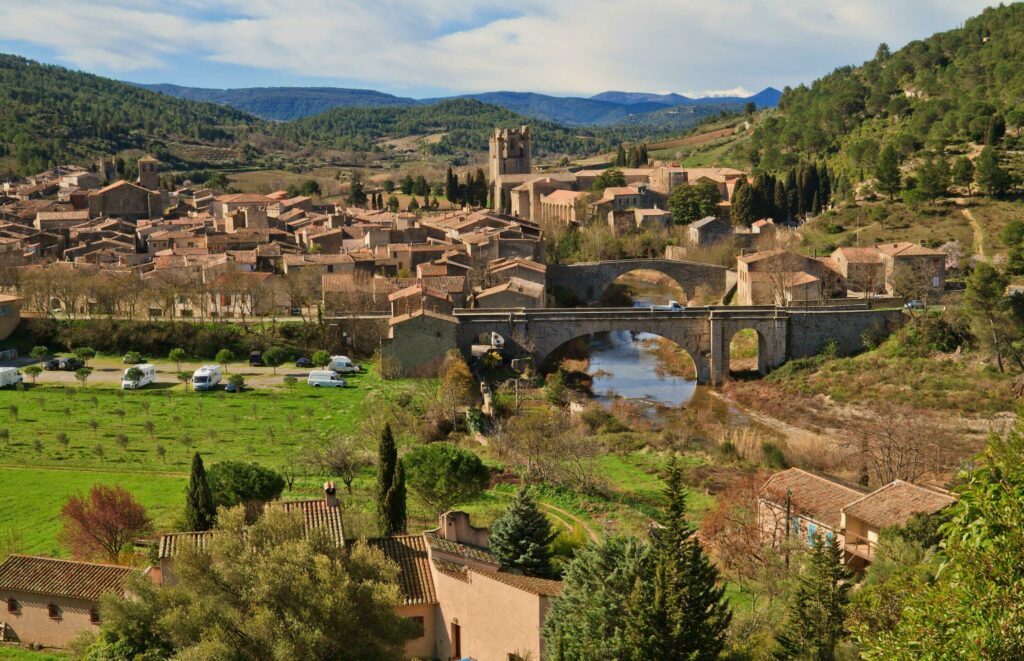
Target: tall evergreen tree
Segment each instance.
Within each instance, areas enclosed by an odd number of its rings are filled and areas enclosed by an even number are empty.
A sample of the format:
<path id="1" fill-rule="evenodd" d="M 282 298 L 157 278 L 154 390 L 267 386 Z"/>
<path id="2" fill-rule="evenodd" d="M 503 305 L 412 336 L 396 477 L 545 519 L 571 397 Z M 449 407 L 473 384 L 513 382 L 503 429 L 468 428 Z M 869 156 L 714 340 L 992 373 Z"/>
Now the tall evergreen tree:
<path id="1" fill-rule="evenodd" d="M 797 183 L 795 168 L 791 168 L 787 173 L 785 185 L 787 198 L 787 206 L 789 213 L 793 216 L 799 216 L 799 193 Z"/>
<path id="2" fill-rule="evenodd" d="M 497 558 L 503 568 L 520 572 L 526 575 L 547 577 L 552 575 L 551 556 L 550 545 L 555 536 L 552 531 L 550 523 L 525 487 L 520 489 L 512 503 L 491 527 L 489 542 L 491 551 Z"/>
<path id="3" fill-rule="evenodd" d="M 1012 184 L 1012 180 L 1009 173 L 1002 166 L 995 150 L 990 146 L 986 146 L 982 150 L 975 163 L 977 183 L 988 195 L 997 196 L 1006 193 Z"/>
<path id="4" fill-rule="evenodd" d="M 835 648 L 845 633 L 845 610 L 849 600 L 850 574 L 842 560 L 842 553 L 835 535 L 822 536 L 819 532 L 814 541 L 814 545 L 790 601 L 787 622 L 777 640 L 780 648 L 776 653 L 776 658 L 781 659 L 803 658 L 825 660 L 834 659 Z"/>
<path id="5" fill-rule="evenodd" d="M 477 206 L 487 206 L 488 186 L 486 177 L 482 169 L 478 168 L 475 176 L 474 187 L 473 204 Z"/>
<path id="6" fill-rule="evenodd" d="M 900 190 L 901 184 L 901 178 L 898 155 L 895 149 L 892 145 L 887 145 L 882 150 L 877 160 L 875 168 L 875 175 L 879 191 L 887 195 L 891 201 L 896 193 Z"/>
<path id="7" fill-rule="evenodd" d="M 773 202 L 773 217 L 776 222 L 784 222 L 788 220 L 789 214 L 788 201 L 784 181 L 778 180 L 775 187 Z"/>
<path id="8" fill-rule="evenodd" d="M 739 183 L 734 190 L 730 208 L 730 213 L 732 222 L 737 225 L 749 226 L 758 219 L 755 200 L 752 185 Z"/>
<path id="9" fill-rule="evenodd" d="M 623 144 L 621 142 L 618 146 L 616 157 L 614 163 L 615 167 L 626 167 L 626 152 Z"/>
<path id="10" fill-rule="evenodd" d="M 626 604 L 627 618 L 626 638 L 634 648 L 633 659 L 715 659 L 720 655 L 732 616 L 718 572 L 705 555 L 692 527 L 688 520 L 682 471 L 673 457 L 668 466 L 665 491 L 668 503 L 660 528 L 652 532 L 654 567 L 647 580 L 636 582 Z"/>
<path id="11" fill-rule="evenodd" d="M 186 493 L 185 514 L 185 523 L 188 531 L 204 531 L 209 530 L 213 527 L 216 517 L 216 509 L 200 454 L 196 452 L 193 457 L 190 478 Z"/>
<path id="12" fill-rule="evenodd" d="M 821 214 L 822 210 L 822 206 L 819 192 L 816 191 L 814 194 L 812 204 L 812 215 L 817 216 Z"/>
<path id="13" fill-rule="evenodd" d="M 448 201 L 454 204 L 458 201 L 458 180 L 457 175 L 454 174 L 451 166 L 449 166 L 447 170 L 445 186 L 445 196 Z"/>
<path id="14" fill-rule="evenodd" d="M 386 424 L 379 440 L 377 482 L 377 511 L 379 527 L 383 535 L 391 535 L 403 532 L 406 526 L 406 502 L 404 470 L 398 458 L 397 447 L 390 424 Z"/>

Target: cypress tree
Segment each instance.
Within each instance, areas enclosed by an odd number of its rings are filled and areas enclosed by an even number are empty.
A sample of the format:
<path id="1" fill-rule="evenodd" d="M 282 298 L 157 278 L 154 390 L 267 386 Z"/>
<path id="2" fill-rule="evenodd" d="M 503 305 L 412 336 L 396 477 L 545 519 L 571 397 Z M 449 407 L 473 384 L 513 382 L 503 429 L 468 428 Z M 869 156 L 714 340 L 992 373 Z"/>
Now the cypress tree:
<path id="1" fill-rule="evenodd" d="M 390 425 L 386 424 L 379 440 L 377 482 L 377 505 L 378 523 L 382 534 L 390 535 L 402 532 L 406 524 L 406 502 L 404 470 L 398 459 L 397 448 Z"/>
<path id="2" fill-rule="evenodd" d="M 799 216 L 799 196 L 795 168 L 791 168 L 787 174 L 785 185 L 787 198 L 787 208 L 791 216 Z"/>
<path id="3" fill-rule="evenodd" d="M 784 222 L 788 220 L 789 216 L 788 202 L 786 192 L 785 185 L 781 180 L 776 182 L 773 203 L 773 218 L 778 222 Z"/>
<path id="4" fill-rule="evenodd" d="M 617 167 L 624 167 L 626 164 L 626 154 L 624 146 L 621 142 L 618 146 L 617 152 L 614 164 Z"/>
<path id="5" fill-rule="evenodd" d="M 849 599 L 850 575 L 842 561 L 842 552 L 834 535 L 826 537 L 817 534 L 807 564 L 791 597 L 787 621 L 777 639 L 780 648 L 775 655 L 778 659 L 804 658 L 821 659 L 833 659 L 835 648 L 845 632 L 845 609 Z"/>
<path id="6" fill-rule="evenodd" d="M 748 226 L 758 219 L 755 207 L 754 193 L 751 184 L 741 184 L 737 185 L 734 191 L 730 209 L 731 219 L 734 224 Z"/>
<path id="7" fill-rule="evenodd" d="M 203 463 L 200 455 L 197 451 L 193 456 L 190 479 L 186 492 L 185 515 L 186 528 L 190 531 L 204 531 L 212 529 L 216 516 L 216 510 Z"/>
<path id="8" fill-rule="evenodd" d="M 641 155 L 640 164 L 642 166 L 646 166 L 649 161 L 648 149 L 648 145 L 646 143 L 642 143 L 640 149 L 640 157 Z"/>
<path id="9" fill-rule="evenodd" d="M 479 206 L 486 206 L 488 193 L 488 186 L 486 177 L 482 169 L 478 168 L 476 174 L 474 186 L 474 205 Z"/>
<path id="10" fill-rule="evenodd" d="M 525 488 L 521 488 L 512 503 L 492 526 L 489 537 L 490 548 L 501 564 L 502 568 L 520 572 L 526 575 L 547 577 L 552 575 L 551 556 L 550 545 L 554 538 L 550 523 Z"/>
<path id="11" fill-rule="evenodd" d="M 458 182 L 457 175 L 454 174 L 450 165 L 447 170 L 445 188 L 445 196 L 448 201 L 452 203 L 456 202 L 458 198 Z"/>
<path id="12" fill-rule="evenodd" d="M 821 214 L 822 208 L 819 192 L 816 191 L 813 196 L 812 209 L 812 213 L 815 217 Z"/>

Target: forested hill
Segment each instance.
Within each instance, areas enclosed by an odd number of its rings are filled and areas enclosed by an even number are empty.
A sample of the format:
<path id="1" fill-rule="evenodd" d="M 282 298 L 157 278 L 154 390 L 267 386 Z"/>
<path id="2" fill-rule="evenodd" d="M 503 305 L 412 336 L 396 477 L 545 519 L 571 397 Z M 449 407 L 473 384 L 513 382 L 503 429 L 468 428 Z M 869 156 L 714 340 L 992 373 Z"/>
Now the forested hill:
<path id="1" fill-rule="evenodd" d="M 260 122 L 254 118 L 237 110 L 212 104 L 181 100 L 106 78 L 39 63 L 20 57 L 0 54 L 0 156 L 21 172 L 41 171 L 55 162 L 70 162 L 131 147 L 146 148 L 152 138 L 163 139 L 174 136 L 205 141 L 232 140 L 238 132 Z"/>
<path id="2" fill-rule="evenodd" d="M 985 142 L 991 127 L 1001 136 L 1003 126 L 1015 129 L 1024 123 L 1024 4 L 992 8 L 967 21 L 963 27 L 912 42 L 893 54 L 883 43 L 875 58 L 858 67 L 843 67 L 807 86 L 784 90 L 777 115 L 766 120 L 755 134 L 752 154 L 768 169 L 781 169 L 802 159 L 826 156 L 853 174 L 871 169 L 881 146 L 892 144 L 905 159 L 924 149 L 941 150 L 950 145 Z"/>
<path id="3" fill-rule="evenodd" d="M 269 87 L 226 89 L 197 88 L 166 84 L 138 85 L 143 88 L 181 98 L 227 105 L 262 118 L 286 121 L 317 114 L 334 107 L 375 107 L 416 105 L 418 101 L 372 90 L 325 87 Z"/>
<path id="4" fill-rule="evenodd" d="M 534 120 L 503 108 L 471 99 L 452 99 L 429 105 L 380 108 L 335 108 L 317 115 L 274 126 L 272 130 L 278 135 L 301 145 L 328 147 L 346 150 L 370 151 L 379 139 L 387 137 L 438 135 L 431 148 L 435 153 L 444 154 L 456 149 L 485 150 L 489 134 L 498 126 L 531 125 L 535 150 L 541 153 L 591 153 L 609 147 L 612 139 L 598 136 L 592 131 L 572 130 L 554 123 Z"/>

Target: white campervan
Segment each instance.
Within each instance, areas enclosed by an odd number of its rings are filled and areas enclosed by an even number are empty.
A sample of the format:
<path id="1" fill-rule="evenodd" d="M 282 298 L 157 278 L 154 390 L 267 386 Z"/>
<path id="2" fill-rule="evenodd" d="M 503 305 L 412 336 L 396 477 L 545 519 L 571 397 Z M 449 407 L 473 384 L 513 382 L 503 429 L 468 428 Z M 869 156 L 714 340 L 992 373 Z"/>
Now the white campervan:
<path id="1" fill-rule="evenodd" d="M 222 376 L 222 369 L 220 365 L 205 365 L 194 371 L 192 378 L 192 382 L 194 390 L 210 390 L 220 383 Z"/>
<path id="2" fill-rule="evenodd" d="M 23 381 L 23 377 L 18 369 L 14 367 L 5 367 L 0 369 L 0 387 L 15 386 Z"/>
<path id="3" fill-rule="evenodd" d="M 156 374 L 156 366 L 152 364 L 138 364 L 126 369 L 123 376 L 121 384 L 122 389 L 134 389 L 141 388 L 154 382 Z M 137 382 L 129 379 L 129 372 L 133 369 L 137 369 L 141 371 L 142 375 Z"/>
<path id="4" fill-rule="evenodd" d="M 338 356 L 332 356 L 328 368 L 334 372 L 345 373 L 357 373 L 360 371 L 360 367 L 354 363 L 351 359 L 346 356 L 336 355 Z"/>
<path id="5" fill-rule="evenodd" d="M 347 383 L 345 379 L 332 370 L 314 370 L 308 374 L 307 384 L 314 387 L 346 387 Z"/>

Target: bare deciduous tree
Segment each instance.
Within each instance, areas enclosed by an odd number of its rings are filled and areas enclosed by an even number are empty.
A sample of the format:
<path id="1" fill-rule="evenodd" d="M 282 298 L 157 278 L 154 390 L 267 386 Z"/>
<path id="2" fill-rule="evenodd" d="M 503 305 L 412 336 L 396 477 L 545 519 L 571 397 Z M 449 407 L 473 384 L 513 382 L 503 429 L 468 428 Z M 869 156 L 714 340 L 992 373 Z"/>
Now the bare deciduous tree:
<path id="1" fill-rule="evenodd" d="M 865 475 L 877 485 L 883 485 L 897 479 L 914 482 L 930 474 L 943 473 L 955 466 L 955 454 L 950 447 L 955 440 L 948 428 L 930 417 L 896 406 L 885 406 L 866 419 L 851 424 L 851 436 L 845 444 L 860 455 L 862 462 L 862 482 Z"/>

